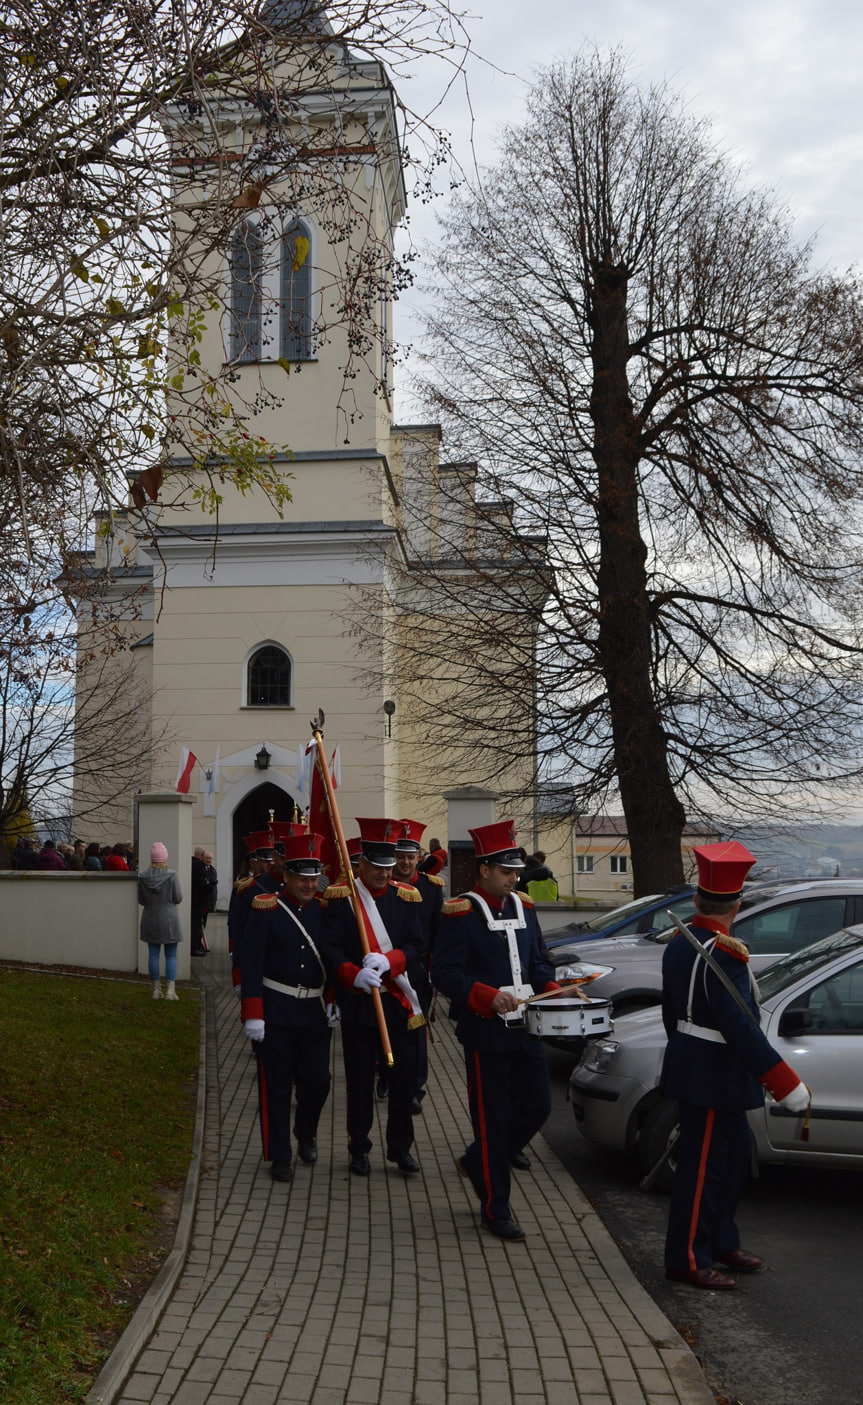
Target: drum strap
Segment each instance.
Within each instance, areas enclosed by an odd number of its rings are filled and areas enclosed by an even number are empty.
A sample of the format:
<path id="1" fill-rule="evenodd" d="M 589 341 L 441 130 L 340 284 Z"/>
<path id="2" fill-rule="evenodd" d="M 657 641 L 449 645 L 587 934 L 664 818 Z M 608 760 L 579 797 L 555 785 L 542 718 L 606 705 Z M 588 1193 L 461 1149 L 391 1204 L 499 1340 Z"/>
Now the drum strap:
<path id="1" fill-rule="evenodd" d="M 506 942 L 514 994 L 519 998 L 532 992 L 532 988 L 525 980 L 515 932 L 526 927 L 523 904 L 516 893 L 511 894 L 515 909 L 515 916 L 510 918 L 495 918 L 488 904 L 479 893 L 473 891 L 464 895 L 476 906 L 480 909 L 490 930 L 501 934 Z"/>

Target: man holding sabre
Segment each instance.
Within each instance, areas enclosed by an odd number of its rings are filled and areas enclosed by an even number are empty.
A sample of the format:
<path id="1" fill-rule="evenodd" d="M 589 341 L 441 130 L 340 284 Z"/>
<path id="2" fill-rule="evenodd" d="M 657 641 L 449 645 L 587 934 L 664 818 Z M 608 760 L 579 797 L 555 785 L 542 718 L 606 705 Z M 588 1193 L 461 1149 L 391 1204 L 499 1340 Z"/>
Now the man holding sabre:
<path id="1" fill-rule="evenodd" d="M 663 1094 L 679 1103 L 680 1131 L 665 1250 L 666 1277 L 701 1288 L 733 1290 L 737 1282 L 727 1271 L 757 1272 L 764 1266 L 757 1256 L 742 1249 L 733 1216 L 750 1167 L 750 1135 L 746 1112 L 762 1104 L 765 1088 L 790 1112 L 806 1113 L 809 1091 L 761 1032 L 756 987 L 749 971 L 747 947 L 729 934 L 738 911 L 743 881 L 756 859 L 743 845 L 732 841 L 693 849 L 699 870 L 695 915 L 690 924 L 712 962 L 679 930 L 664 952 L 662 1010 L 668 1041 L 660 1086 Z"/>

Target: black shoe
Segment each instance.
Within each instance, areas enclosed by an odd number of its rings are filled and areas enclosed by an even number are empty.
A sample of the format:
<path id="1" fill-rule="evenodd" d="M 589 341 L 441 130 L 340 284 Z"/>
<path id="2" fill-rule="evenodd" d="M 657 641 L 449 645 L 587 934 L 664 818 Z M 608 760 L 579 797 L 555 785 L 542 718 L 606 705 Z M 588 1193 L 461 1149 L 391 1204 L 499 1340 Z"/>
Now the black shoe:
<path id="1" fill-rule="evenodd" d="M 270 1175 L 273 1180 L 279 1182 L 287 1182 L 292 1179 L 294 1172 L 294 1168 L 292 1162 L 282 1160 L 273 1162 L 270 1168 Z"/>
<path id="2" fill-rule="evenodd" d="M 396 1164 L 403 1175 L 407 1176 L 420 1173 L 420 1168 L 418 1164 L 409 1152 L 403 1152 L 387 1151 L 387 1160 Z"/>
<path id="3" fill-rule="evenodd" d="M 309 1139 L 299 1141 L 298 1146 L 298 1153 L 300 1160 L 309 1165 L 314 1164 L 318 1158 L 318 1154 L 316 1141 L 313 1137 Z"/>
<path id="4" fill-rule="evenodd" d="M 191 954 L 193 956 L 198 957 L 202 957 L 208 954 L 206 949 L 202 948 L 193 948 Z"/>
<path id="5" fill-rule="evenodd" d="M 382 1076 L 378 1079 L 376 1091 L 378 1100 L 386 1100 L 389 1096 L 389 1081 L 387 1077 Z"/>
<path id="6" fill-rule="evenodd" d="M 410 1110 L 412 1117 L 421 1114 L 422 1110 L 422 1100 L 420 1096 L 415 1094 L 412 1098 L 410 1104 Z"/>
<path id="7" fill-rule="evenodd" d="M 360 1176 L 369 1176 L 371 1168 L 369 1158 L 366 1153 L 352 1153 L 350 1159 L 349 1168 L 351 1173 Z"/>
<path id="8" fill-rule="evenodd" d="M 468 1168 L 464 1157 L 456 1158 L 456 1165 L 461 1175 L 469 1180 L 479 1200 L 482 1201 L 484 1196 L 484 1189 L 480 1183 L 475 1179 Z"/>
<path id="9" fill-rule="evenodd" d="M 510 1156 L 510 1164 L 513 1169 L 524 1171 L 529 1170 L 531 1166 L 531 1162 L 528 1156 L 524 1152 L 518 1151 Z"/>
<path id="10" fill-rule="evenodd" d="M 490 1220 L 483 1216 L 481 1220 L 483 1227 L 496 1237 L 509 1242 L 519 1242 L 526 1239 L 526 1235 L 523 1229 L 511 1218 L 504 1220 Z"/>

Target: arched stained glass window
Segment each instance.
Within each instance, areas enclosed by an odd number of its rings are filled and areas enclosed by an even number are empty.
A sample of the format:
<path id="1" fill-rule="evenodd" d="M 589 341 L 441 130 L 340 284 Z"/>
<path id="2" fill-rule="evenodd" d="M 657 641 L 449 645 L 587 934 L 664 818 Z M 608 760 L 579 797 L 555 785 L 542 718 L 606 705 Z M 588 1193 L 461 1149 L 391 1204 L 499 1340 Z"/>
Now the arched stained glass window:
<path id="1" fill-rule="evenodd" d="M 247 672 L 247 705 L 255 707 L 291 707 L 292 666 L 289 655 L 276 645 L 268 644 L 256 650 L 249 660 Z"/>
<path id="2" fill-rule="evenodd" d="M 241 363 L 260 360 L 262 347 L 261 324 L 263 245 L 261 234 L 254 222 L 246 220 L 235 233 L 230 249 L 231 305 L 230 358 Z"/>
<path id="3" fill-rule="evenodd" d="M 280 355 L 290 361 L 308 360 L 313 356 L 312 336 L 311 233 L 304 221 L 296 221 L 283 235 L 282 244 L 280 290 Z"/>

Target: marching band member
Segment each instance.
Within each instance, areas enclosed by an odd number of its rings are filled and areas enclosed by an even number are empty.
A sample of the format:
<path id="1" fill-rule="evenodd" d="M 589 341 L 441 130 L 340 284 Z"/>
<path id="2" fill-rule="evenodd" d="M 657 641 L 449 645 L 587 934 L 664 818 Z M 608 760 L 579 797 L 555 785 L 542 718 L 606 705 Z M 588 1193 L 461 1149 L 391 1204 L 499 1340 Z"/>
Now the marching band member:
<path id="1" fill-rule="evenodd" d="M 425 1023 L 423 1009 L 428 978 L 421 961 L 424 938 L 419 914 L 420 898 L 416 889 L 392 882 L 398 821 L 384 819 L 358 819 L 362 843 L 357 886 L 365 914 L 371 951 L 364 956 L 348 886 L 336 885 L 324 893 L 325 910 L 321 947 L 339 1003 L 347 1094 L 350 1171 L 357 1175 L 369 1175 L 370 1131 L 374 1115 L 375 1069 L 381 1046 L 370 990 L 380 989 L 394 1061 L 390 1075 L 385 1155 L 406 1176 L 418 1173 L 420 1168 L 411 1154 L 413 1127 L 410 1106 L 416 1084 L 418 1032 Z"/>
<path id="2" fill-rule="evenodd" d="M 246 1033 L 258 1051 L 259 1110 L 264 1161 L 271 1161 L 270 1176 L 278 1182 L 292 1178 L 291 1113 L 292 1091 L 297 1099 L 293 1128 L 300 1160 L 311 1165 L 317 1160 L 316 1134 L 320 1115 L 330 1090 L 330 1032 L 325 1005 L 325 972 L 319 944 L 323 912 L 317 893 L 323 840 L 320 836 L 302 833 L 279 840 L 283 845 L 283 887 L 280 892 L 260 894 L 253 899 L 242 942 L 242 1016 Z"/>
<path id="3" fill-rule="evenodd" d="M 444 881 L 438 875 L 419 871 L 418 866 L 421 853 L 420 841 L 426 826 L 418 821 L 404 819 L 399 822 L 401 829 L 395 844 L 395 877 L 397 882 L 411 886 L 418 891 L 422 900 L 420 916 L 424 934 L 423 962 L 427 970 L 439 926 L 444 897 Z M 418 1060 L 417 1081 L 411 1105 L 413 1115 L 420 1113 L 428 1075 L 428 1026 L 418 1031 Z M 429 1014 L 431 987 L 427 985 L 429 999 L 423 1006 L 425 1015 Z"/>
<path id="4" fill-rule="evenodd" d="M 531 900 L 515 892 L 518 874 L 524 865 L 515 843 L 516 833 L 511 820 L 470 830 L 476 856 L 477 883 L 471 892 L 445 903 L 432 963 L 433 984 L 453 1001 L 459 1012 L 456 1033 L 465 1050 L 470 1111 L 475 1139 L 458 1161 L 459 1170 L 470 1179 L 480 1200 L 482 1225 L 503 1241 L 514 1242 L 526 1238 L 510 1210 L 511 1163 L 544 1123 L 550 1113 L 550 1093 L 545 1048 L 520 1025 L 506 1020 L 519 1010 L 519 998 L 557 988 Z"/>
<path id="5" fill-rule="evenodd" d="M 734 1290 L 737 1281 L 726 1271 L 757 1272 L 764 1266 L 760 1257 L 742 1249 L 733 1216 L 750 1167 L 751 1143 L 746 1110 L 763 1104 L 765 1086 L 788 1111 L 805 1113 L 809 1101 L 806 1087 L 761 1032 L 757 993 L 750 975 L 748 948 L 728 932 L 739 910 L 743 880 L 756 859 L 743 845 L 733 841 L 693 849 L 698 867 L 697 912 L 689 925 L 740 994 L 737 1001 L 687 938 L 679 932 L 667 946 L 663 958 L 662 1016 L 669 1039 L 660 1086 L 664 1094 L 679 1103 L 680 1128 L 665 1250 L 666 1277 L 701 1288 Z"/>

